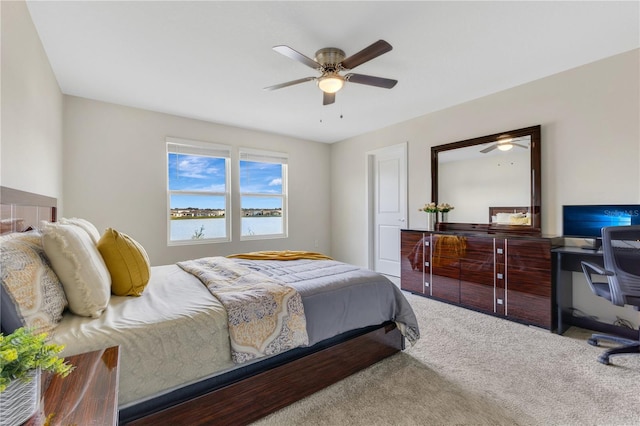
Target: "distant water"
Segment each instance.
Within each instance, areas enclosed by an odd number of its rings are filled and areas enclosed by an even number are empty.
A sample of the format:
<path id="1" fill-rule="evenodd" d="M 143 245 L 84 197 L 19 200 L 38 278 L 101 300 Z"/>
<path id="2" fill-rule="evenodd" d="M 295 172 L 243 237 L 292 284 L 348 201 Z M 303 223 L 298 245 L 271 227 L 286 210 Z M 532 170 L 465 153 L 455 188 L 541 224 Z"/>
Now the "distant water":
<path id="1" fill-rule="evenodd" d="M 171 220 L 171 240 L 190 240 L 194 234 L 202 228 L 203 238 L 219 238 L 224 237 L 225 223 L 224 219 L 185 219 L 181 220 Z M 242 218 L 241 222 L 242 228 L 242 235 L 254 235 L 277 234 L 283 233 L 282 221 L 282 217 L 269 217 L 251 218 Z"/>

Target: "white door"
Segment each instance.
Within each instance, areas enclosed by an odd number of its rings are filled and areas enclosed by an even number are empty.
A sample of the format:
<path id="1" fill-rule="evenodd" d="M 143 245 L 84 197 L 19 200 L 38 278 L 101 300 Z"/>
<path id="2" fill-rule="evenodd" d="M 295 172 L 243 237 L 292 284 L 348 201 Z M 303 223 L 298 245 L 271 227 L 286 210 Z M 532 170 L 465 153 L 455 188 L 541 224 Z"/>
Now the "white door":
<path id="1" fill-rule="evenodd" d="M 406 144 L 401 144 L 371 152 L 369 164 L 370 170 L 370 186 L 369 190 L 372 213 L 370 216 L 371 230 L 370 234 L 373 240 L 370 256 L 373 260 L 373 269 L 377 272 L 398 277 L 400 276 L 400 230 L 406 227 L 407 207 L 407 167 Z"/>

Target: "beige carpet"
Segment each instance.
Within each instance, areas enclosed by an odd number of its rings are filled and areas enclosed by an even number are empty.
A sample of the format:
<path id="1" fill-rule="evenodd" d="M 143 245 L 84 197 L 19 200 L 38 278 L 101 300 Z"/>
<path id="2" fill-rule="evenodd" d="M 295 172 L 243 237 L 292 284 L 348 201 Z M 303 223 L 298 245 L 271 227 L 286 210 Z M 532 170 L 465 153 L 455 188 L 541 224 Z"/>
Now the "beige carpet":
<path id="1" fill-rule="evenodd" d="M 373 366 L 259 421 L 255 425 L 537 425 L 640 425 L 640 355 L 612 357 L 613 365 L 606 366 L 595 361 L 602 348 L 587 345 L 588 331 L 572 328 L 563 336 L 412 295 L 407 295 L 419 319 L 422 337 L 416 345 Z"/>

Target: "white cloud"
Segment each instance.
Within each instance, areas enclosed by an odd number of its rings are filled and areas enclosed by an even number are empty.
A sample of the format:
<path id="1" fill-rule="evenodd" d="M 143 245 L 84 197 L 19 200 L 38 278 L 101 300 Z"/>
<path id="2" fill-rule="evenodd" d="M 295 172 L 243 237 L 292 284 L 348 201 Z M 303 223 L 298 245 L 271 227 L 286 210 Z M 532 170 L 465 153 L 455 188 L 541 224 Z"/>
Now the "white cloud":
<path id="1" fill-rule="evenodd" d="M 216 167 L 212 167 L 207 159 L 195 156 L 186 156 L 181 158 L 177 165 L 178 174 L 180 177 L 184 177 L 200 179 L 210 179 L 212 175 L 218 174 L 218 170 Z"/>
<path id="2" fill-rule="evenodd" d="M 225 190 L 226 188 L 224 183 L 220 183 L 222 184 L 213 184 L 202 189 L 202 190 L 214 192 L 225 192 Z"/>
<path id="3" fill-rule="evenodd" d="M 269 184 L 269 186 L 273 186 L 282 185 L 282 179 L 280 178 L 274 178 Z"/>

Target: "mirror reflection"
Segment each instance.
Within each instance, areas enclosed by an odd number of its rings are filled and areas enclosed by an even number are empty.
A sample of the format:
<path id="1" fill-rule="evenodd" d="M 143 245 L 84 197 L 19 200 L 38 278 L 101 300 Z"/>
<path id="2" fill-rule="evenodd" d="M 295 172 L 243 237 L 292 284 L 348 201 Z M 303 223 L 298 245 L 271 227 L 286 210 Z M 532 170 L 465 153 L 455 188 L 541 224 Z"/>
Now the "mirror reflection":
<path id="1" fill-rule="evenodd" d="M 530 154 L 531 136 L 511 139 L 440 152 L 438 156 L 438 202 L 446 202 L 456 207 L 448 215 L 448 222 L 491 223 L 518 225 L 531 225 L 529 210 L 531 181 L 530 174 Z M 490 216 L 490 209 L 496 207 L 506 208 L 514 207 L 513 211 L 499 211 Z"/>
<path id="2" fill-rule="evenodd" d="M 519 233 L 530 235 L 538 235 L 541 231 L 541 188 L 540 173 L 541 153 L 540 148 L 541 128 L 540 125 L 431 147 L 432 187 L 432 201 L 438 204 L 446 203 L 456 207 L 447 214 L 446 220 L 437 224 L 437 230 Z"/>

